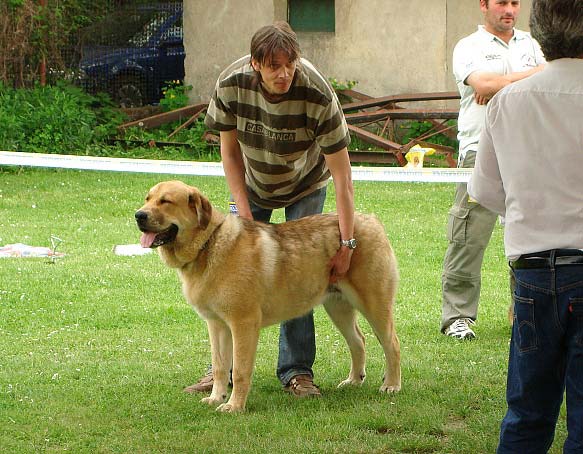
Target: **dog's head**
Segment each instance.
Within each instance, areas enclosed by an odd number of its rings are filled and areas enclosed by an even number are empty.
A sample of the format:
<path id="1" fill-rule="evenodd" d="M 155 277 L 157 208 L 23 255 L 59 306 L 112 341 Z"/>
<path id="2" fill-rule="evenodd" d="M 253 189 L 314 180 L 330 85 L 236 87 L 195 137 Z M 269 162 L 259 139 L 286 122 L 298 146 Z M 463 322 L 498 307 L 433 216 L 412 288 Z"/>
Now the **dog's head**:
<path id="1" fill-rule="evenodd" d="M 167 181 L 158 184 L 151 188 L 146 197 L 145 203 L 135 214 L 137 225 L 142 232 L 141 243 L 142 247 L 153 248 L 174 242 L 182 236 L 193 233 L 195 229 L 205 230 L 209 224 L 212 214 L 212 208 L 209 202 L 200 192 L 197 188 L 185 184 L 179 181 Z"/>

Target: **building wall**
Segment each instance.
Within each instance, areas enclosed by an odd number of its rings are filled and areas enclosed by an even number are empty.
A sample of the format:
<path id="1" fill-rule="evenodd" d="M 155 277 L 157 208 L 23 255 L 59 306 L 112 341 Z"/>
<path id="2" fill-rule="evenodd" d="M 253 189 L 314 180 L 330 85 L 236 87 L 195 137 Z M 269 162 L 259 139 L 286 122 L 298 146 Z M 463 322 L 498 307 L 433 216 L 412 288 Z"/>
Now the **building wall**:
<path id="1" fill-rule="evenodd" d="M 479 0 L 345 0 L 336 0 L 336 33 L 298 33 L 303 55 L 310 60 L 328 77 L 336 77 L 339 81 L 357 80 L 356 89 L 372 96 L 385 96 L 391 94 L 456 90 L 451 70 L 451 55 L 456 42 L 462 37 L 473 32 L 482 21 Z M 184 0 L 186 62 L 186 83 L 193 85 L 192 102 L 207 101 L 221 70 L 237 58 L 248 53 L 250 40 L 256 29 L 275 20 L 287 20 L 287 0 Z M 517 28 L 527 30 L 531 0 L 522 0 L 522 9 Z"/>

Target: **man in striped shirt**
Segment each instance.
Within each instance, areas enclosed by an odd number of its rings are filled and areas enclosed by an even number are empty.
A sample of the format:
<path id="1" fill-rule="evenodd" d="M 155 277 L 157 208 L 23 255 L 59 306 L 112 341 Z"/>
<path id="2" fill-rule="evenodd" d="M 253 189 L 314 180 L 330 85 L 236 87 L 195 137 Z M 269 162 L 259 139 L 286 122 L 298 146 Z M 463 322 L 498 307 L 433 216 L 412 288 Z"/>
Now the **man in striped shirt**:
<path id="1" fill-rule="evenodd" d="M 209 105 L 205 122 L 209 128 L 220 131 L 221 154 L 227 182 L 239 216 L 269 223 L 273 209 L 284 208 L 287 221 L 322 212 L 326 195 L 326 187 L 331 175 L 334 183 L 341 241 L 338 251 L 331 261 L 330 281 L 334 282 L 345 275 L 349 268 L 354 243 L 353 238 L 354 204 L 350 162 L 347 149 L 350 139 L 344 116 L 335 93 L 321 73 L 308 61 L 300 56 L 300 48 L 296 35 L 286 22 L 277 22 L 259 29 L 252 38 L 250 55 L 240 58 L 224 70 L 219 77 Z M 313 313 L 281 324 L 277 375 L 286 390 L 299 397 L 320 396 L 320 390 L 314 385 L 312 367 L 315 357 L 315 337 Z M 212 390 L 212 371 L 188 390 L 205 392 Z"/>

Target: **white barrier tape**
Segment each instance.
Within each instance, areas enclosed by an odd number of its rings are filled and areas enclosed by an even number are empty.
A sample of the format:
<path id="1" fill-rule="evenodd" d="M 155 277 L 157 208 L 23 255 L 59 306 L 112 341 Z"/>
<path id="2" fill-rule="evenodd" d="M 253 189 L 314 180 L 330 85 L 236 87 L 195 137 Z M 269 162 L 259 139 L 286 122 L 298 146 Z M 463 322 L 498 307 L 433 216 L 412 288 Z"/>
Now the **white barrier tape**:
<path id="1" fill-rule="evenodd" d="M 440 182 L 457 183 L 462 182 L 467 183 L 473 169 L 461 168 L 418 168 L 418 169 L 399 167 L 352 167 L 352 176 L 354 181 L 374 181 L 397 182 L 431 182 L 435 183 Z"/>
<path id="2" fill-rule="evenodd" d="M 153 173 L 158 174 L 199 175 L 224 176 L 222 163 L 186 161 L 155 160 L 99 157 L 69 155 L 49 154 L 0 151 L 0 165 L 11 165 L 89 170 Z"/>
<path id="3" fill-rule="evenodd" d="M 222 163 L 206 162 L 135 159 L 67 155 L 32 153 L 0 151 L 0 165 L 9 165 L 107 171 L 134 172 L 164 174 L 210 176 L 224 176 Z M 415 182 L 467 182 L 471 174 L 472 169 L 453 168 L 420 168 L 416 169 L 399 167 L 352 167 L 352 176 L 355 181 Z"/>

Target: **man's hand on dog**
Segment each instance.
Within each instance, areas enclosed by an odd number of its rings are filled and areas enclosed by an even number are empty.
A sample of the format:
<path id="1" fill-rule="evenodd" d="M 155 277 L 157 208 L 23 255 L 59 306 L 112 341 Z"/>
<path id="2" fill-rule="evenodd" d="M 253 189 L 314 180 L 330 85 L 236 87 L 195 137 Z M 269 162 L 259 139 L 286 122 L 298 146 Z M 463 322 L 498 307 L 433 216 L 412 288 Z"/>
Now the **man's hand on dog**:
<path id="1" fill-rule="evenodd" d="M 330 260 L 328 265 L 330 269 L 330 276 L 329 281 L 332 285 L 337 282 L 345 276 L 348 271 L 350 267 L 350 263 L 353 250 L 345 246 L 341 246 L 338 250 L 336 254 Z"/>

